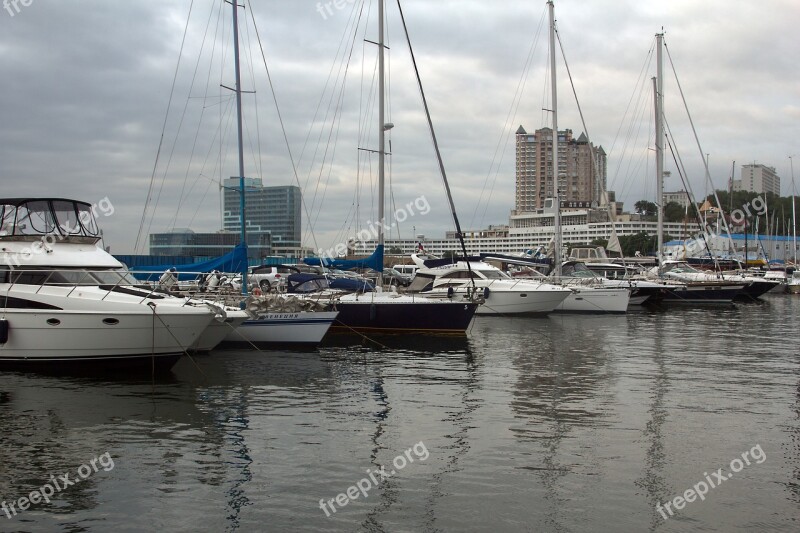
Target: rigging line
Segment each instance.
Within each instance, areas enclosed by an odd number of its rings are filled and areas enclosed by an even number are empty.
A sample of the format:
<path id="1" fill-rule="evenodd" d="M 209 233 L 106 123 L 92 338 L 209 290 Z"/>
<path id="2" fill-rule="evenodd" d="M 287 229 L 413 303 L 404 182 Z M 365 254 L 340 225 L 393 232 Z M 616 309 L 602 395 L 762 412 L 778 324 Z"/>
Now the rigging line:
<path id="1" fill-rule="evenodd" d="M 185 102 L 172 144 L 169 156 L 163 173 L 161 179 L 158 192 L 149 223 L 148 224 L 147 233 L 151 233 L 152 225 L 155 219 L 155 213 L 160 201 L 160 199 L 166 183 L 166 179 L 175 153 L 180 133 L 183 127 L 184 121 L 187 115 L 188 107 L 190 100 L 187 98 Z M 190 82 L 188 93 L 190 94 L 194 86 L 196 79 L 196 69 Z"/>
<path id="2" fill-rule="evenodd" d="M 208 193 L 212 185 L 217 185 L 214 181 L 209 179 L 209 183 L 208 183 L 204 192 L 200 200 L 197 204 L 195 211 L 192 216 L 188 223 L 188 227 L 191 227 L 199 212 Z"/>
<path id="3" fill-rule="evenodd" d="M 250 11 L 255 31 L 271 92 L 276 109 L 277 115 L 290 160 L 295 181 L 300 188 L 300 182 L 296 164 L 292 153 L 281 111 L 278 103 L 277 96 L 269 69 L 266 60 L 264 51 L 254 16 L 252 5 Z M 310 215 L 307 204 L 303 195 L 301 193 L 301 202 L 307 218 L 310 222 Z M 312 227 L 311 234 L 315 250 L 319 249 Z"/>
<path id="4" fill-rule="evenodd" d="M 609 156 L 614 151 L 617 141 L 620 137 L 620 133 L 630 110 L 636 94 L 640 94 L 641 99 L 642 87 L 646 82 L 646 77 L 644 73 L 648 70 L 651 63 L 655 44 L 655 37 L 651 42 L 651 46 L 646 55 L 645 60 L 640 71 L 639 76 L 630 97 L 611 146 L 608 152 Z M 617 174 L 613 178 L 610 186 L 614 186 Z M 632 122 L 635 111 L 638 108 L 637 104 L 632 113 Z M 623 156 L 625 153 L 625 148 L 627 141 L 623 145 Z M 617 167 L 618 174 L 621 162 Z"/>
<path id="5" fill-rule="evenodd" d="M 714 261 L 716 271 L 720 271 L 720 266 L 715 255 L 711 250 L 708 242 L 705 237 L 708 233 L 708 226 L 705 220 L 701 215 L 699 209 L 694 201 L 690 202 L 694 205 L 697 216 L 698 225 L 704 230 L 698 235 L 703 242 L 709 255 Z M 665 139 L 672 155 L 682 182 L 688 189 L 688 178 L 684 174 L 685 168 L 683 168 L 682 161 L 679 163 L 680 156 L 677 153 L 677 148 L 670 142 L 670 138 L 665 135 Z"/>
<path id="6" fill-rule="evenodd" d="M 168 102 L 159 142 L 152 172 L 147 196 L 140 225 L 135 243 L 134 250 L 138 252 L 140 249 L 139 245 L 142 235 L 142 233 L 153 188 L 156 171 L 164 139 L 164 135 L 174 92 L 178 73 L 184 48 L 193 6 L 194 0 L 191 0 L 180 48 L 178 60 L 174 74 Z"/>
<path id="7" fill-rule="evenodd" d="M 672 58 L 666 43 L 665 41 L 664 45 L 675 79 L 692 130 L 705 170 L 705 184 L 709 185 L 714 194 L 718 206 L 721 206 L 721 204 L 711 177 L 708 162 L 704 156 L 693 120 L 689 111 L 687 102 L 679 80 L 677 74 Z M 729 232 L 727 221 L 722 218 L 725 229 Z"/>
<path id="8" fill-rule="evenodd" d="M 248 58 L 248 64 L 250 68 L 250 73 L 253 84 L 253 105 L 255 112 L 256 146 L 258 157 L 253 152 L 253 158 L 257 161 L 258 175 L 263 181 L 264 177 L 263 168 L 263 159 L 261 138 L 260 119 L 258 100 L 258 93 L 256 90 L 255 61 L 253 58 L 252 44 L 249 44 L 246 50 Z M 250 27 L 246 22 L 245 16 L 245 31 L 248 43 L 252 43 L 252 38 L 250 36 Z"/>
<path id="9" fill-rule="evenodd" d="M 203 97 L 196 97 L 203 101 L 203 112 L 208 108 L 216 106 L 222 106 L 224 102 L 221 94 L 217 97 L 209 95 L 209 87 L 211 87 L 211 77 L 213 70 L 214 62 L 214 58 L 216 54 L 218 38 L 220 26 L 221 12 L 223 5 L 221 2 L 217 15 L 217 21 L 214 35 L 212 41 L 213 45 L 211 51 L 208 73 L 206 77 L 206 88 Z M 201 176 L 206 166 L 210 154 L 214 147 L 216 136 L 219 132 L 219 128 L 217 128 L 211 141 L 200 171 Z M 191 195 L 198 181 L 193 180 L 192 185 L 186 195 L 187 199 Z M 202 114 L 199 122 L 202 123 Z M 210 99 L 213 103 L 209 104 Z M 176 224 L 177 222 L 177 214 L 176 216 Z M 231 102 L 229 97 L 228 102 Z"/>
<path id="10" fill-rule="evenodd" d="M 677 146 L 674 142 L 670 144 L 670 149 L 674 151 L 673 158 L 677 157 L 676 164 L 678 167 L 679 174 L 689 194 L 698 217 L 700 217 L 699 207 L 697 206 L 696 197 L 688 180 L 688 173 L 687 173 L 681 157 Z M 672 135 L 671 129 L 667 121 L 665 116 L 662 115 L 662 121 L 665 127 L 665 133 L 669 135 L 674 140 L 674 135 Z M 700 225 L 703 230 L 706 231 L 708 225 L 702 222 Z M 663 203 L 663 197 L 660 202 Z M 684 174 L 686 178 L 684 181 Z"/>
<path id="11" fill-rule="evenodd" d="M 497 142 L 491 163 L 482 187 L 473 217 L 470 223 L 470 227 L 475 227 L 475 218 L 480 207 L 487 184 L 494 169 L 494 176 L 484 210 L 479 223 L 482 226 L 486 216 L 497 179 L 506 152 L 513 127 L 530 73 L 530 69 L 536 50 L 548 8 L 544 8 L 537 31 L 531 43 L 522 71 L 520 78 L 507 113 L 503 128 Z M 502 151 L 498 162 L 497 155 L 502 144 Z"/>
<path id="12" fill-rule="evenodd" d="M 184 196 L 189 175 L 201 129 L 206 106 L 201 106 L 201 110 L 189 158 L 178 198 L 177 206 L 175 210 L 174 215 L 170 223 L 170 227 L 174 228 L 177 223 L 178 217 L 183 204 Z M 215 11 L 211 8 L 201 43 L 192 77 L 193 83 L 197 76 L 199 69 L 212 18 Z M 207 82 L 205 90 L 204 99 L 208 94 L 208 83 L 209 79 L 207 76 Z M 188 94 L 191 94 L 191 86 Z M 209 78 L 211 69 L 209 67 Z"/>
<path id="13" fill-rule="evenodd" d="M 320 164 L 311 204 L 311 211 L 315 212 L 320 185 L 325 169 L 326 164 L 329 164 L 328 179 L 332 171 L 333 159 L 328 163 L 328 154 L 331 148 L 331 141 L 338 138 L 338 129 L 342 126 L 337 121 L 343 111 L 342 106 L 344 99 L 344 90 L 346 85 L 349 68 L 355 45 L 356 33 L 354 31 L 347 59 L 340 64 L 339 71 L 337 75 L 336 83 L 337 85 L 341 74 L 341 87 L 338 88 L 338 94 L 335 86 L 331 93 L 331 96 L 326 114 L 326 121 L 332 108 L 334 108 L 327 139 Z M 325 130 L 321 128 L 317 146 L 319 147 Z M 312 231 L 316 220 L 310 220 L 309 224 Z M 326 192 L 328 184 L 326 180 L 324 192 Z M 317 219 L 321 211 L 321 208 L 317 213 Z M 316 150 L 313 158 L 316 159 Z M 309 175 L 305 185 L 308 184 Z"/>
<path id="14" fill-rule="evenodd" d="M 357 35 L 360 22 L 363 12 L 364 5 L 362 1 L 361 9 L 357 10 L 355 8 L 349 17 L 338 46 L 322 91 L 299 156 L 298 161 L 302 161 L 307 147 L 308 147 L 314 127 L 327 94 L 329 85 L 333 84 L 335 86 L 338 82 L 339 75 L 341 68 L 339 57 L 340 53 L 344 54 L 344 47 L 348 40 L 351 26 L 354 33 L 354 40 Z M 303 191 L 307 189 L 313 170 L 314 164 L 323 133 L 323 129 L 321 126 L 317 142 L 314 146 L 314 151 L 309 162 L 308 174 L 303 185 Z M 324 118 L 323 125 L 327 122 L 328 115 L 330 111 L 330 100 Z M 336 78 L 333 77 L 337 66 L 339 64 L 339 70 L 336 74 Z M 332 88 L 331 91 L 336 90 Z"/>
<path id="15" fill-rule="evenodd" d="M 425 112 L 439 167 L 442 177 L 453 219 L 470 279 L 474 292 L 476 289 L 475 284 L 467 252 L 461 227 L 459 222 L 440 151 L 421 80 L 404 15 L 400 4 L 400 0 L 396 0 L 406 38 L 417 82 Z"/>
<path id="16" fill-rule="evenodd" d="M 570 84 L 576 103 L 583 129 L 589 141 L 590 167 L 594 184 L 592 194 L 598 193 L 598 203 L 605 203 L 610 224 L 612 238 L 618 238 L 615 221 L 611 209 L 610 201 L 608 203 L 607 188 L 598 183 L 601 179 L 597 166 L 597 156 L 600 150 L 595 150 L 591 144 L 592 136 L 590 135 L 580 103 L 568 63 L 562 41 L 560 38 L 560 33 L 556 27 L 555 32 L 556 36 Z"/>
<path id="17" fill-rule="evenodd" d="M 353 38 L 347 60 L 343 67 L 342 83 L 337 100 L 327 142 L 320 167 L 317 183 L 312 200 L 312 212 L 316 205 L 316 201 L 319 190 L 320 182 L 322 178 L 326 161 L 330 161 L 328 165 L 328 170 L 320 201 L 320 209 L 316 211 L 317 215 L 315 219 L 309 222 L 311 229 L 315 226 L 322 212 L 321 207 L 324 201 L 330 181 L 333 170 L 333 164 L 335 157 L 339 134 L 341 130 L 341 117 L 344 108 L 345 90 L 349 71 L 355 46 L 355 32 Z M 328 155 L 329 149 L 331 153 L 329 160 Z M 331 141 L 333 141 L 333 145 L 331 149 Z"/>

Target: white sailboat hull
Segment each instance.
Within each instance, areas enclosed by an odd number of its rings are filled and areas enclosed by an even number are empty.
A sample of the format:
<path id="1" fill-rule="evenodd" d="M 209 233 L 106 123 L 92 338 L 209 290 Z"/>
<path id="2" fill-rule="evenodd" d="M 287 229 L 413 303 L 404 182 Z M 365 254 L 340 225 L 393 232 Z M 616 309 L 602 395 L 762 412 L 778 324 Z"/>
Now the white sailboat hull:
<path id="1" fill-rule="evenodd" d="M 277 344 L 318 344 L 327 332 L 338 314 L 336 311 L 308 312 L 304 311 L 291 313 L 269 313 L 254 320 L 247 320 L 234 330 L 228 332 L 224 340 L 230 343 Z"/>

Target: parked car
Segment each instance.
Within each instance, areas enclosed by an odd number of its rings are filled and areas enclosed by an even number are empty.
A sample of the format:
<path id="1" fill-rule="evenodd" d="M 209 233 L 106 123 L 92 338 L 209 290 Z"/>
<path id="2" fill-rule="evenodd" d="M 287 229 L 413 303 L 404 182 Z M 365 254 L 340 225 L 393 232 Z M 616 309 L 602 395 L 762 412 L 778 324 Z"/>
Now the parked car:
<path id="1" fill-rule="evenodd" d="M 393 268 L 383 268 L 383 279 L 385 283 L 396 286 L 401 287 L 408 287 L 411 283 L 411 277 L 405 274 L 403 274 L 397 270 Z"/>

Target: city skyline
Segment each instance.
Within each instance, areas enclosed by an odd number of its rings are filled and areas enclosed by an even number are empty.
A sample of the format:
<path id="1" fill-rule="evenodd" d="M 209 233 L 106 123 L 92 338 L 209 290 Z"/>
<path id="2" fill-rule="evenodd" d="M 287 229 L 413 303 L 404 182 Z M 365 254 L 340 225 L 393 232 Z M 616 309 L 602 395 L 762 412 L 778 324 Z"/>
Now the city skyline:
<path id="1" fill-rule="evenodd" d="M 34 0 L 13 13 L 0 9 L 0 62 L 3 120 L 0 124 L 0 174 L 11 196 L 72 196 L 92 203 L 107 195 L 118 209 L 102 223 L 106 242 L 117 253 L 133 252 L 136 236 L 183 226 L 209 232 L 221 227 L 219 182 L 236 173 L 229 147 L 192 154 L 192 137 L 172 145 L 182 109 L 218 116 L 232 77 L 218 71 L 208 84 L 215 92 L 201 106 L 202 86 L 189 91 L 198 51 L 218 33 L 218 44 L 230 41 L 229 17 L 216 22 L 221 3 L 195 3 L 191 18 L 188 5 L 180 2 L 123 4 L 95 1 L 66 5 L 50 0 Z M 718 1 L 584 2 L 565 0 L 555 2 L 558 31 L 587 125 L 582 127 L 563 63 L 559 57 L 559 123 L 587 136 L 608 153 L 608 187 L 628 206 L 641 199 L 655 200 L 655 181 L 647 165 L 632 163 L 625 153 L 625 141 L 633 134 L 621 125 L 641 73 L 646 79 L 654 34 L 663 30 L 716 188 L 726 189 L 733 161 L 775 166 L 784 196 L 790 193 L 790 156 L 796 153 L 800 113 L 796 98 L 798 75 L 792 61 L 800 50 L 792 30 L 800 18 L 800 6 L 788 0 L 756 5 Z M 358 0 L 320 13 L 316 1 L 258 3 L 244 11 L 249 28 L 242 36 L 254 41 L 252 18 L 257 23 L 282 115 L 278 118 L 267 84 L 244 82 L 246 111 L 246 175 L 262 177 L 265 185 L 297 184 L 280 125 L 282 120 L 307 204 L 303 212 L 303 245 L 329 247 L 375 219 L 373 178 L 358 169 L 375 145 L 373 115 L 359 116 L 361 56 L 374 52 L 364 40 L 374 40 L 374 4 L 364 6 L 364 27 L 356 34 L 347 30 L 362 4 Z M 548 125 L 547 104 L 540 96 L 547 81 L 546 46 L 541 40 L 546 3 L 529 1 L 437 3 L 407 0 L 403 7 L 462 227 L 474 229 L 505 222 L 515 203 L 514 132 L 521 123 L 532 131 Z M 397 228 L 403 235 L 445 233 L 452 224 L 394 4 L 387 6 L 390 42 L 391 194 L 398 207 L 425 192 L 432 210 Z M 340 44 L 357 42 L 349 86 L 356 96 L 333 100 L 338 128 L 320 129 L 328 99 L 316 121 L 314 117 Z M 696 195 L 706 192 L 702 163 L 689 126 L 672 118 L 684 110 L 675 81 L 667 80 L 666 110 Z M 263 70 L 259 47 L 250 45 L 244 52 L 247 72 Z M 310 156 L 327 152 L 326 172 L 311 171 Z M 151 180 L 156 184 L 151 194 L 152 221 L 141 222 Z M 673 168 L 665 190 L 684 188 Z M 320 138 L 338 141 L 331 149 L 306 143 Z M 186 171 L 206 158 L 220 165 Z M 163 125 L 167 124 L 158 166 L 155 162 Z M 170 115 L 165 118 L 173 81 L 176 85 Z M 184 51 L 178 77 L 175 69 L 182 43 Z M 196 115 L 187 114 L 186 124 L 197 125 Z M 212 127 L 199 140 L 208 140 L 216 134 Z M 637 135 L 652 138 L 645 125 Z M 305 230 L 313 226 L 316 245 Z"/>

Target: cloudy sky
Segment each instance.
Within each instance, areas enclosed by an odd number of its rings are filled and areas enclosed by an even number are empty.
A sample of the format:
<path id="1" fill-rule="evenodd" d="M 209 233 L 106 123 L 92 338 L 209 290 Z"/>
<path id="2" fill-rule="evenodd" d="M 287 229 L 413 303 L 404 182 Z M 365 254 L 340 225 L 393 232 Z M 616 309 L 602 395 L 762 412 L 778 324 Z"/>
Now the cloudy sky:
<path id="1" fill-rule="evenodd" d="M 115 214 L 100 219 L 106 242 L 117 253 L 132 253 L 139 234 L 140 248 L 148 233 L 179 227 L 212 232 L 220 227 L 219 179 L 237 174 L 231 93 L 219 85 L 233 86 L 230 7 L 220 0 L 170 1 L 117 1 L 7 0 L 0 11 L 0 174 L 4 196 L 66 196 L 96 202 L 108 196 Z M 706 191 L 700 151 L 709 155 L 711 176 L 716 187 L 726 188 L 732 165 L 753 162 L 774 166 L 782 178 L 783 194 L 790 194 L 790 155 L 800 155 L 800 73 L 798 69 L 800 5 L 796 0 L 733 1 L 727 0 L 557 0 L 557 27 L 591 139 L 609 152 L 608 184 L 629 207 L 639 199 L 655 200 L 652 155 L 652 90 L 654 34 L 662 28 L 702 148 L 698 149 L 668 62 L 665 77 L 666 115 L 690 182 L 698 196 Z M 305 197 L 304 244 L 328 247 L 375 221 L 376 127 L 374 99 L 375 47 L 364 40 L 377 40 L 375 1 L 260 0 L 242 12 L 243 88 L 257 91 L 244 96 L 246 175 L 262 178 L 265 184 L 302 184 Z M 471 229 L 507 222 L 514 196 L 514 131 L 521 123 L 530 132 L 549 123 L 549 107 L 545 2 L 525 0 L 404 0 L 403 7 L 462 226 Z M 407 239 L 415 232 L 434 238 L 453 228 L 394 0 L 387 4 L 390 88 L 391 189 L 396 209 L 424 196 L 427 215 L 414 208 L 398 232 Z M 559 127 L 583 131 L 562 59 L 558 59 Z M 256 27 L 270 70 L 288 147 L 261 59 Z M 672 162 L 668 190 L 683 188 Z"/>

